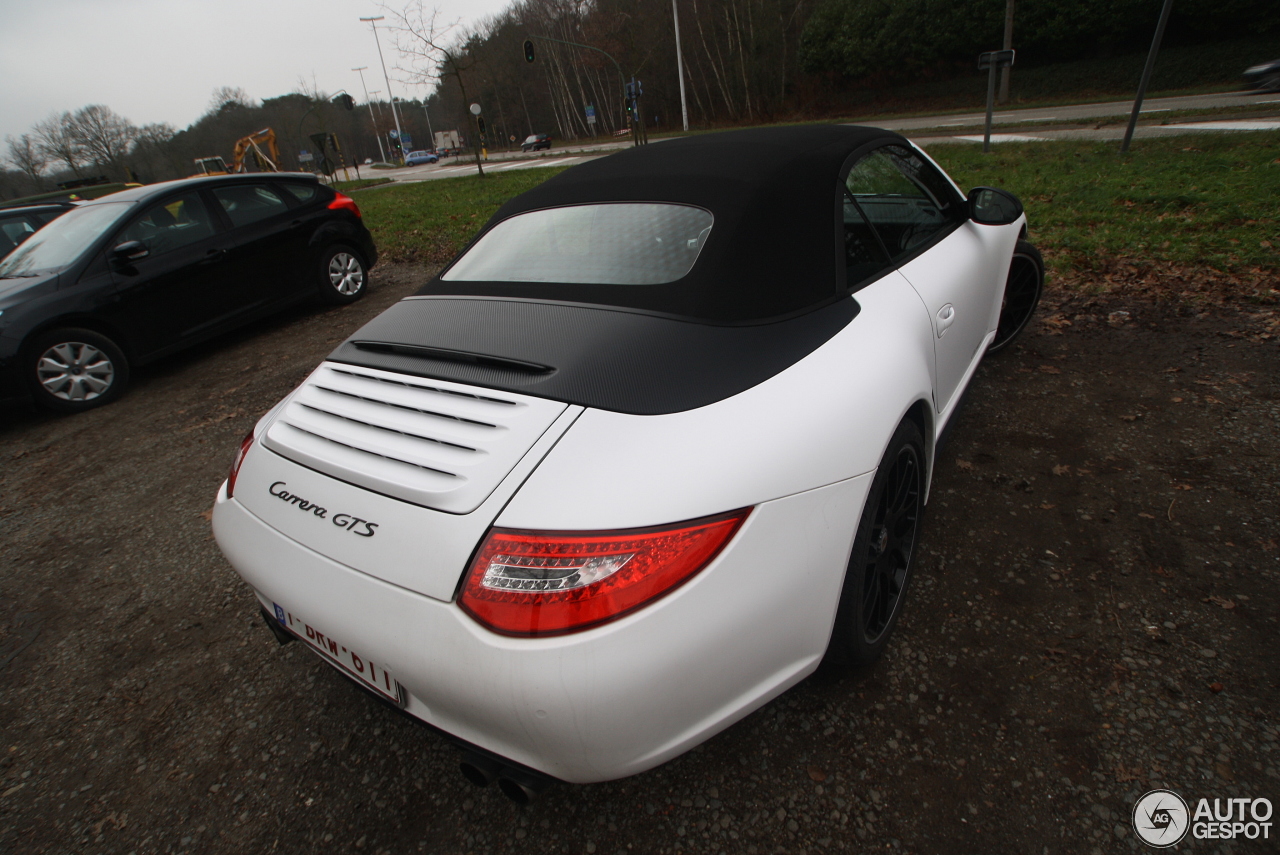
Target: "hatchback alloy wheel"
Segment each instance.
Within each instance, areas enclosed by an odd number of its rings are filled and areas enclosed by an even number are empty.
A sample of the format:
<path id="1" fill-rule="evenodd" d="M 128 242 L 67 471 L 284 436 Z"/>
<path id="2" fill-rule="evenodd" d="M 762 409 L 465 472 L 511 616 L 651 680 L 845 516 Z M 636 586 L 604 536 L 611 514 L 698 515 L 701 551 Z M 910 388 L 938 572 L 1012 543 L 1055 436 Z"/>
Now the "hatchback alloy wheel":
<path id="1" fill-rule="evenodd" d="M 328 269 L 329 280 L 334 289 L 340 294 L 347 297 L 355 296 L 363 289 L 365 277 L 363 266 L 353 254 L 346 252 L 337 252 L 330 258 Z"/>
<path id="2" fill-rule="evenodd" d="M 92 330 L 84 329 L 62 329 L 45 333 L 32 340 L 25 352 L 27 383 L 37 403 L 49 409 L 64 412 L 78 412 L 106 404 L 120 396 L 128 382 L 129 366 L 124 353 L 111 339 Z"/>
<path id="3" fill-rule="evenodd" d="M 111 360 L 104 352 L 89 344 L 81 342 L 63 342 L 47 349 L 39 358 L 37 369 L 39 383 L 53 396 L 64 401 L 91 401 L 110 389 L 115 377 L 115 369 Z"/>
<path id="4" fill-rule="evenodd" d="M 321 258 L 319 267 L 318 296 L 323 302 L 340 305 L 354 302 L 364 295 L 369 281 L 364 256 L 345 243 L 329 247 Z"/>

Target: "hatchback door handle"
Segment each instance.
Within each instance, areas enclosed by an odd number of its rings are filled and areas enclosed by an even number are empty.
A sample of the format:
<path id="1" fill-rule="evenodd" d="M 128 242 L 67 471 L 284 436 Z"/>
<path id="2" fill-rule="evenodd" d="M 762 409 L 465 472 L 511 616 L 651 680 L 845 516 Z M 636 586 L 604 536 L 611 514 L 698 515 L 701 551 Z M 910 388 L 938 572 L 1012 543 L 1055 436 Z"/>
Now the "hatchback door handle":
<path id="1" fill-rule="evenodd" d="M 941 308 L 937 314 L 937 336 L 940 340 L 946 331 L 954 322 L 956 318 L 956 312 L 953 304 L 946 304 Z"/>
<path id="2" fill-rule="evenodd" d="M 217 248 L 219 249 L 211 249 L 206 253 L 206 257 L 200 262 L 203 264 L 210 264 L 218 262 L 224 259 L 227 254 L 225 249 Z"/>

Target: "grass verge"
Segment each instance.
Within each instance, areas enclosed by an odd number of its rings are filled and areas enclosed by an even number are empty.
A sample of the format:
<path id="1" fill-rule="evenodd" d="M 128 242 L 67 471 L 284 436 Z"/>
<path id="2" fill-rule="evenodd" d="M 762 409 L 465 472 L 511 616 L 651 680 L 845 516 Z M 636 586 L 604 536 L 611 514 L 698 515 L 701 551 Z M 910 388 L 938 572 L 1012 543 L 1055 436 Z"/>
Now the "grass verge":
<path id="1" fill-rule="evenodd" d="M 985 156 L 979 147 L 935 146 L 930 153 L 964 188 L 980 185 L 1002 186 L 1019 196 L 1027 208 L 1032 240 L 1045 251 L 1056 273 L 1100 271 L 1121 258 L 1129 265 L 1171 264 L 1270 279 L 1273 290 L 1279 263 L 1276 244 L 1280 242 L 1280 140 L 1274 132 L 1186 135 L 1137 142 L 1128 155 L 1120 155 L 1116 142 L 1057 141 L 1037 143 L 1001 143 Z"/>
<path id="2" fill-rule="evenodd" d="M 335 182 L 331 185 L 334 189 L 345 193 L 370 187 L 383 185 L 394 182 L 391 178 L 384 177 L 373 179 L 362 179 L 350 181 L 341 181 Z"/>
<path id="3" fill-rule="evenodd" d="M 451 260 L 505 201 L 535 186 L 566 168 L 547 167 L 488 174 L 483 177 L 471 175 L 384 187 L 373 193 L 360 193 L 356 198 L 383 259 L 395 262 L 443 263 Z"/>

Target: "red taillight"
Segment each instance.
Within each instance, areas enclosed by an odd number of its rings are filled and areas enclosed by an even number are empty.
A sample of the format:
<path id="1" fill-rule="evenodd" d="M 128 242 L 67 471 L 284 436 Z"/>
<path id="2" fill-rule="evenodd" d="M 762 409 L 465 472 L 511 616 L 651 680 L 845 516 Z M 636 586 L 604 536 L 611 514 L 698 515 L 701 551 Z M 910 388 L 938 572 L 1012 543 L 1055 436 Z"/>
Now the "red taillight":
<path id="1" fill-rule="evenodd" d="M 227 480 L 227 497 L 231 499 L 239 471 L 247 454 L 255 439 L 255 432 L 252 429 L 243 439 L 232 462 Z"/>
<path id="2" fill-rule="evenodd" d="M 705 567 L 733 536 L 750 512 L 750 508 L 664 527 L 602 532 L 570 533 L 492 529 L 482 544 L 468 571 L 458 604 L 477 621 L 497 633 L 522 636 L 553 635 L 585 629 L 620 617 L 671 592 Z"/>
<path id="3" fill-rule="evenodd" d="M 348 210 L 358 217 L 362 216 L 360 211 L 354 199 L 342 193 L 335 193 L 335 198 L 326 206 L 331 210 Z"/>

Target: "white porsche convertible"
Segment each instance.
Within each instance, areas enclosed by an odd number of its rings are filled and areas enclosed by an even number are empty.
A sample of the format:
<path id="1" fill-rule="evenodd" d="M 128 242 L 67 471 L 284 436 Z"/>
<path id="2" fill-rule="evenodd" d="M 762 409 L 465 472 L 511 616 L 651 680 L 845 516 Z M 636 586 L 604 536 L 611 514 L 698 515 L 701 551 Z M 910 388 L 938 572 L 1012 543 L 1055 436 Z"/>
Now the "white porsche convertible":
<path id="1" fill-rule="evenodd" d="M 875 128 L 811 126 L 702 135 L 635 149 L 572 168 L 506 204 L 440 276 L 354 333 L 246 436 L 217 500 L 212 522 L 221 550 L 255 592 L 277 637 L 302 641 L 358 685 L 463 744 L 467 777 L 525 801 L 545 779 L 592 783 L 639 773 L 688 750 L 806 678 L 829 650 L 856 664 L 880 655 L 903 607 L 938 440 L 984 355 L 1009 343 L 1029 320 L 1039 298 L 1044 269 L 1016 197 L 988 187 L 964 195 L 926 155 L 901 136 Z"/>

